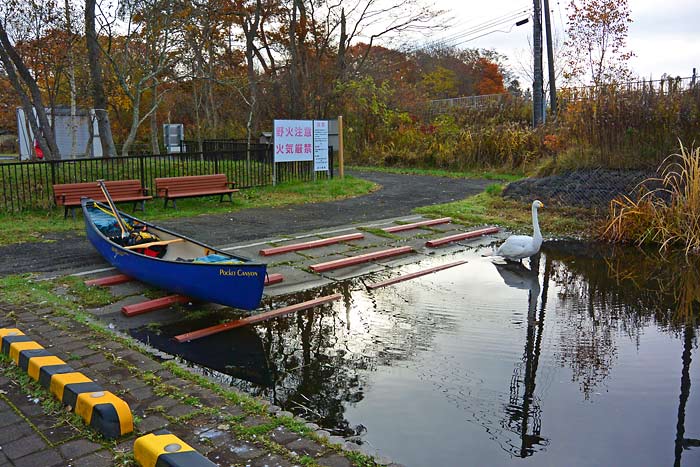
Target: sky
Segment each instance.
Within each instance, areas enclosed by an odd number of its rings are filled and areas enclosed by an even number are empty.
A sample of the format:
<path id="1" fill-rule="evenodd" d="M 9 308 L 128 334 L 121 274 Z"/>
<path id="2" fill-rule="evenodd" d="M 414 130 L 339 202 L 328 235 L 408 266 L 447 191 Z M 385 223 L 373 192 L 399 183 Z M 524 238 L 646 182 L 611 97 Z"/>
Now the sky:
<path id="1" fill-rule="evenodd" d="M 658 79 L 664 74 L 684 77 L 691 76 L 695 66 L 700 74 L 700 33 L 697 28 L 700 17 L 700 0 L 627 0 L 633 22 L 629 25 L 627 45 L 636 55 L 628 62 L 633 73 L 640 77 Z M 430 0 L 435 7 L 446 11 L 447 16 L 453 17 L 453 25 L 446 31 L 434 34 L 431 39 L 454 35 L 519 9 L 529 11 L 517 17 L 524 18 L 531 15 L 533 4 L 532 0 L 502 0 L 480 1 Z M 461 44 L 465 47 L 494 49 L 507 57 L 509 68 L 520 77 L 523 86 L 530 80 L 524 70 L 531 68 L 529 39 L 532 35 L 532 20 L 521 26 L 513 26 L 517 20 L 486 30 L 479 34 L 497 29 L 511 32 L 495 32 Z M 554 31 L 553 36 L 563 43 L 565 36 L 568 0 L 550 0 L 551 19 Z"/>

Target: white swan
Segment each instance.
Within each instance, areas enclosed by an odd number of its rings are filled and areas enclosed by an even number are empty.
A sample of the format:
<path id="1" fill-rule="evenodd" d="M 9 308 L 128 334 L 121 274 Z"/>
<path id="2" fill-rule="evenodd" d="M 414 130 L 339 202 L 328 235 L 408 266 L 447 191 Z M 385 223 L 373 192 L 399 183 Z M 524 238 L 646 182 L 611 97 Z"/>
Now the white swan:
<path id="1" fill-rule="evenodd" d="M 539 200 L 535 200 L 532 205 L 533 236 L 515 235 L 508 237 L 504 243 L 496 250 L 496 255 L 500 256 L 507 260 L 521 262 L 522 259 L 530 257 L 536 254 L 540 249 L 543 240 L 539 227 L 537 209 L 545 206 Z"/>

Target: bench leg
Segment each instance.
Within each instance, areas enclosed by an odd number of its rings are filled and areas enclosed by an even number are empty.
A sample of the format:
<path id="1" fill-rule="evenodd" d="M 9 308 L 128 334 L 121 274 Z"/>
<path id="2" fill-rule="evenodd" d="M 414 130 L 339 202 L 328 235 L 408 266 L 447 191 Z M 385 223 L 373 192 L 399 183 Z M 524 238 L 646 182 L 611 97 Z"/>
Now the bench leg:
<path id="1" fill-rule="evenodd" d="M 72 206 L 71 211 L 72 220 L 75 221 L 76 217 L 75 219 L 75 208 L 73 207 Z"/>
<path id="2" fill-rule="evenodd" d="M 232 193 L 228 193 L 229 201 L 230 202 L 232 203 L 233 202 L 232 197 Z"/>
<path id="3" fill-rule="evenodd" d="M 164 198 L 164 209 L 167 209 L 168 202 L 168 198 L 166 198 L 168 197 Z"/>
<path id="4" fill-rule="evenodd" d="M 223 202 L 223 198 L 224 194 L 221 194 L 220 197 L 220 203 Z"/>
<path id="5" fill-rule="evenodd" d="M 68 211 L 69 208 L 66 206 L 65 205 L 64 212 L 64 220 L 67 219 Z"/>
<path id="6" fill-rule="evenodd" d="M 141 203 L 141 211 L 144 212 L 145 212 L 145 200 L 142 200 Z"/>
<path id="7" fill-rule="evenodd" d="M 173 205 L 174 209 L 177 209 L 176 200 L 177 199 L 173 199 Z"/>

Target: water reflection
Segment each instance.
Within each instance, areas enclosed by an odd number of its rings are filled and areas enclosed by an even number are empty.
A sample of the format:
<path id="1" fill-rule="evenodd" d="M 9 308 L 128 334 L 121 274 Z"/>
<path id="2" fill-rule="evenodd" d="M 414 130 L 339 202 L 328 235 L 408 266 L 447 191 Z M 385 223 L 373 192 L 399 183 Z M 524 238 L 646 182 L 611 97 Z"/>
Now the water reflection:
<path id="1" fill-rule="evenodd" d="M 700 292 L 700 265 L 666 260 L 635 250 L 555 241 L 544 245 L 542 256 L 531 261 L 531 269 L 519 264 L 493 264 L 474 255 L 466 266 L 371 293 L 358 281 L 341 282 L 301 296 L 280 297 L 274 307 L 335 292 L 343 293 L 343 301 L 251 327 L 266 376 L 256 379 L 231 370 L 243 365 L 224 361 L 233 357 L 227 340 L 238 340 L 237 334 L 224 334 L 221 340 L 202 340 L 203 347 L 183 356 L 231 376 L 227 382 L 301 415 L 343 436 L 368 439 L 381 450 L 390 444 L 388 431 L 361 408 L 368 405 L 401 429 L 401 436 L 411 437 L 410 406 L 432 407 L 419 414 L 424 425 L 465 434 L 456 453 L 480 455 L 481 465 L 506 465 L 511 457 L 525 464 L 577 465 L 566 456 L 591 456 L 590 450 L 600 450 L 600 456 L 612 453 L 616 443 L 587 446 L 576 439 L 584 433 L 613 430 L 603 407 L 609 404 L 627 414 L 663 406 L 667 416 L 655 415 L 676 429 L 627 426 L 623 430 L 639 430 L 641 439 L 665 439 L 666 457 L 657 454 L 657 446 L 638 446 L 630 459 L 647 449 L 667 466 L 672 460 L 679 467 L 683 456 L 700 445 L 697 416 L 686 418 L 686 410 L 699 397 L 691 392 L 691 352 L 697 345 L 697 321 Z M 672 395 L 649 382 L 678 380 L 674 369 L 657 364 L 653 373 L 635 358 L 650 345 L 648 335 L 656 339 L 648 352 L 678 362 L 676 342 L 682 347 L 679 400 L 677 382 Z M 431 465 L 411 457 L 403 459 L 385 450 L 406 465 Z M 405 441 L 396 448 L 401 455 L 412 451 Z M 578 426 L 568 423 L 573 416 L 590 420 Z M 461 465 L 457 458 L 444 460 L 441 465 Z M 222 359 L 219 363 L 206 362 L 212 352 Z M 389 412 L 391 403 L 408 409 Z M 427 439 L 423 450 L 430 449 L 436 440 Z M 627 421 L 614 419 L 616 431 Z M 615 465 L 634 465 L 632 459 Z M 424 433 L 416 433 L 416 440 L 425 439 Z M 177 332 L 163 329 L 165 337 Z M 478 442 L 483 437 L 496 443 Z M 449 435 L 439 441 L 449 443 Z"/>
<path id="2" fill-rule="evenodd" d="M 537 317 L 537 307 L 541 289 L 539 277 L 539 255 L 530 260 L 531 270 L 520 263 L 494 263 L 497 271 L 507 286 L 518 289 L 528 290 L 527 324 L 524 353 L 520 364 L 516 365 L 510 384 L 510 397 L 509 404 L 505 407 L 506 419 L 502 425 L 506 429 L 520 436 L 520 446 L 515 446 L 508 442 L 510 453 L 519 457 L 526 457 L 532 455 L 536 450 L 538 446 L 544 446 L 548 443 L 547 439 L 541 436 L 541 407 L 538 398 L 535 394 L 537 370 L 540 356 L 545 312 L 544 302 Z"/>

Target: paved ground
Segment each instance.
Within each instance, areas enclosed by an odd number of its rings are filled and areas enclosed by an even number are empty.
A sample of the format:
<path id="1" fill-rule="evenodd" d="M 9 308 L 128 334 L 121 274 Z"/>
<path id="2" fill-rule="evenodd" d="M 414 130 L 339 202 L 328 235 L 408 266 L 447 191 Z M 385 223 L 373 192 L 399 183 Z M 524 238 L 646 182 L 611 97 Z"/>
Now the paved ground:
<path id="1" fill-rule="evenodd" d="M 347 224 L 360 223 L 408 215 L 415 207 L 458 200 L 482 191 L 494 181 L 472 179 L 468 180 L 438 177 L 389 174 L 374 172 L 350 173 L 380 184 L 382 189 L 369 195 L 336 202 L 319 203 L 275 209 L 254 209 L 238 212 L 232 215 L 215 215 L 162 222 L 164 226 L 214 246 L 222 246 L 282 235 L 288 235 Z M 34 243 L 30 245 L 12 245 L 0 247 L 0 276 L 25 272 L 57 273 L 73 271 L 77 265 L 86 268 L 103 267 L 105 263 L 83 236 L 58 237 L 51 243 Z"/>
<path id="2" fill-rule="evenodd" d="M 137 435 L 165 427 L 221 466 L 280 467 L 299 465 L 299 456 L 308 455 L 319 465 L 331 467 L 351 467 L 351 461 L 338 450 L 338 445 L 354 451 L 358 448 L 312 424 L 306 426 L 316 434 L 305 438 L 287 427 L 292 415 L 266 403 L 256 409 L 243 407 L 214 388 L 203 386 L 162 364 L 172 357 L 126 340 L 111 338 L 53 309 L 40 306 L 22 307 L 2 305 L 0 297 L 0 327 L 18 327 L 71 365 L 128 402 L 136 418 Z M 224 216 L 206 216 L 170 222 L 174 230 L 189 234 L 208 242 L 255 257 L 262 245 L 288 243 L 294 240 L 279 242 L 279 235 L 296 235 L 310 239 L 321 238 L 330 229 L 346 233 L 370 224 L 391 225 L 396 218 L 409 219 L 411 209 L 416 206 L 459 199 L 482 190 L 491 182 L 391 175 L 372 173 L 363 176 L 382 184 L 385 189 L 368 196 L 350 200 L 274 210 L 268 209 L 237 213 L 233 222 Z M 135 434 L 112 444 L 90 434 L 83 425 L 71 422 L 62 411 L 47 411 L 42 404 L 45 394 L 34 394 L 12 377 L 12 364 L 5 361 L 0 364 L 0 466 L 88 466 L 129 465 Z M 424 247 L 425 239 L 439 237 L 465 230 L 462 226 L 447 224 L 387 238 L 366 233 L 363 240 L 324 248 L 313 252 L 284 254 L 270 261 L 270 271 L 285 274 L 285 282 L 266 290 L 266 295 L 277 295 L 371 273 L 390 275 L 393 267 L 468 247 L 473 243 L 463 242 L 435 252 Z M 83 238 L 67 238 L 52 244 L 6 247 L 0 253 L 3 259 L 1 275 L 23 271 L 60 273 L 106 266 Z M 118 333 L 154 321 L 178 319 L 172 309 L 136 318 L 124 319 L 119 311 L 122 305 L 144 300 L 147 293 L 142 284 L 131 283 L 112 287 L 114 304 L 86 311 Z M 307 271 L 310 264 L 399 245 L 411 245 L 416 249 L 415 254 L 315 276 Z M 382 459 L 382 464 L 393 465 L 390 459 Z"/>

